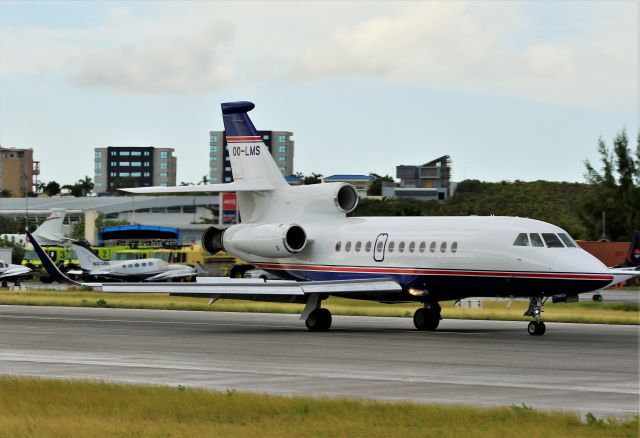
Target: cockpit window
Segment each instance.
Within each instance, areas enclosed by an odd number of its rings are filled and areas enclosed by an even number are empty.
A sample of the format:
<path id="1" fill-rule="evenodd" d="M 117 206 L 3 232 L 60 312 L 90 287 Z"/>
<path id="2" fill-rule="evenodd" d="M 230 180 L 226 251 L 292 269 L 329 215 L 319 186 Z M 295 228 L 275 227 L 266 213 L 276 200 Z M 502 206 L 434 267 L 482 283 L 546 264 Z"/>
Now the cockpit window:
<path id="1" fill-rule="evenodd" d="M 531 241 L 531 246 L 536 247 L 543 247 L 545 246 L 542 239 L 539 234 L 535 233 L 531 233 L 529 234 Z"/>
<path id="2" fill-rule="evenodd" d="M 556 235 L 552 233 L 542 233 L 542 236 L 548 248 L 560 248 L 564 247 L 563 243 L 560 240 L 557 235 Z"/>
<path id="3" fill-rule="evenodd" d="M 576 245 L 573 241 L 567 234 L 563 233 L 559 233 L 558 235 L 564 244 L 568 247 L 576 247 Z"/>
<path id="4" fill-rule="evenodd" d="M 515 240 L 513 245 L 516 246 L 529 246 L 529 239 L 526 233 L 520 233 Z"/>

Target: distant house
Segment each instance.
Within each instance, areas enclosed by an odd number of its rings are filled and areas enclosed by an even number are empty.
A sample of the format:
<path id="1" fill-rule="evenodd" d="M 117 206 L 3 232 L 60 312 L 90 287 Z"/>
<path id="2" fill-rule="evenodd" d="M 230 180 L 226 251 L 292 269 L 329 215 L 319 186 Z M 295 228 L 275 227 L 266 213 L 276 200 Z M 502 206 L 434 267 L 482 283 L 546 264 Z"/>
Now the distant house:
<path id="1" fill-rule="evenodd" d="M 450 180 L 451 170 L 450 157 L 446 155 L 421 165 L 400 165 L 396 167 L 396 178 L 400 179 L 399 185 L 389 184 L 383 185 L 382 192 L 382 196 L 393 197 L 406 197 L 424 200 L 444 200 L 449 198 L 452 194 L 452 184 Z"/>
<path id="2" fill-rule="evenodd" d="M 345 182 L 353 185 L 356 189 L 360 198 L 364 198 L 367 196 L 367 192 L 370 186 L 374 179 L 372 176 L 366 175 L 342 174 L 337 174 L 322 178 L 322 182 Z"/>

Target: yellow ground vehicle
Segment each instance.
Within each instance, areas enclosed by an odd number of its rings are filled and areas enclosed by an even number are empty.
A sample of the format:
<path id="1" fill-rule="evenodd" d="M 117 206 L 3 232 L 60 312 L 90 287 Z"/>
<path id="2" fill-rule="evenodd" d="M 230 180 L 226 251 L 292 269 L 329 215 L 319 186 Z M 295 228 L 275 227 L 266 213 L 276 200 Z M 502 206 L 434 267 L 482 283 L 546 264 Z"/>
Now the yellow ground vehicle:
<path id="1" fill-rule="evenodd" d="M 154 248 L 139 248 L 135 249 L 128 249 L 112 252 L 111 256 L 111 260 L 120 260 L 118 261 L 127 260 L 136 260 L 148 258 L 152 258 L 152 255 L 155 250 Z"/>
<path id="2" fill-rule="evenodd" d="M 34 250 L 32 249 L 26 250 L 22 261 L 22 265 L 30 268 L 38 275 L 43 283 L 51 283 L 53 280 L 45 272 L 40 259 Z M 71 248 L 56 246 L 44 246 L 44 250 L 55 264 L 59 266 L 63 264 L 66 257 Z"/>

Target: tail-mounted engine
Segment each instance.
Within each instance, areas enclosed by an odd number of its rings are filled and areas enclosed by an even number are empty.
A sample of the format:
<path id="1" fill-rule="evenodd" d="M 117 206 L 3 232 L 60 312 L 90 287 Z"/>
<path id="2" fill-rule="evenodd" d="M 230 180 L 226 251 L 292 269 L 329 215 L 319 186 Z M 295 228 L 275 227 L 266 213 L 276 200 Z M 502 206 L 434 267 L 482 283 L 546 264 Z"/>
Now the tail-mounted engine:
<path id="1" fill-rule="evenodd" d="M 212 226 L 206 230 L 202 238 L 202 245 L 208 253 L 213 254 L 222 250 L 234 253 L 243 252 L 258 256 L 271 258 L 288 257 L 303 250 L 308 242 L 306 233 L 302 227 L 296 224 L 239 224 L 222 231 Z"/>

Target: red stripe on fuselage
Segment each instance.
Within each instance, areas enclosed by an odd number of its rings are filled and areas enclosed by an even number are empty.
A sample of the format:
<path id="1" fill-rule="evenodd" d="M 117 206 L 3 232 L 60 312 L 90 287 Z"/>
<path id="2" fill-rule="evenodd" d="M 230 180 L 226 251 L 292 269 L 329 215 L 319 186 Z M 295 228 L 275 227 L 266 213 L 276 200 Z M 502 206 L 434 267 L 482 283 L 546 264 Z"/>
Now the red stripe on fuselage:
<path id="1" fill-rule="evenodd" d="M 609 275 L 584 273 L 551 273 L 529 272 L 489 271 L 457 270 L 445 270 L 410 268 L 354 267 L 342 266 L 307 265 L 265 264 L 259 264 L 255 265 L 262 269 L 302 271 L 340 272 L 372 274 L 409 275 L 437 275 L 495 277 L 518 278 L 570 279 L 601 280 L 613 281 L 613 276 Z"/>

